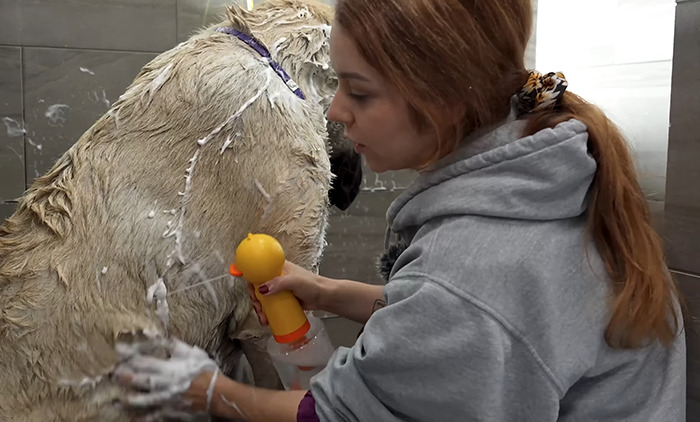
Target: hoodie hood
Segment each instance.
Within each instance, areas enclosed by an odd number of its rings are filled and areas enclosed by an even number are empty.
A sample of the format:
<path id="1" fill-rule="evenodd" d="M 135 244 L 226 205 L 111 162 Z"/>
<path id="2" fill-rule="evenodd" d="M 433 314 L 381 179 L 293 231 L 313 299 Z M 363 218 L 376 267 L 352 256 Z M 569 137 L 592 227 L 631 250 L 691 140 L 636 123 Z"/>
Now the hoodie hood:
<path id="1" fill-rule="evenodd" d="M 587 208 L 588 191 L 596 171 L 596 163 L 588 152 L 587 144 L 588 136 L 586 126 L 580 121 L 573 119 L 526 137 L 521 137 L 526 123 L 511 116 L 502 124 L 486 133 L 474 134 L 463 142 L 460 148 L 420 174 L 413 184 L 392 203 L 387 212 L 387 220 L 391 231 L 399 233 L 411 227 L 419 226 L 434 218 L 464 215 L 526 220 L 550 220 L 570 218 L 581 215 Z"/>

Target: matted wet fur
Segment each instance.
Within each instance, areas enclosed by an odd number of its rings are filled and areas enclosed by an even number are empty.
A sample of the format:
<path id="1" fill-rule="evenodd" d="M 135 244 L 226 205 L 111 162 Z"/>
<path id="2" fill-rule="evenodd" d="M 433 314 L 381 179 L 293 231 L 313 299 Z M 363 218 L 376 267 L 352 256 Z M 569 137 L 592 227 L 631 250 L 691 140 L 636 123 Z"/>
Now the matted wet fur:
<path id="1" fill-rule="evenodd" d="M 226 275 L 236 246 L 248 232 L 264 232 L 277 236 L 291 261 L 315 270 L 323 248 L 331 179 L 325 113 L 338 82 L 329 67 L 328 40 L 332 15 L 331 7 L 300 0 L 270 0 L 251 12 L 232 6 L 225 21 L 201 32 L 147 64 L 120 99 L 22 196 L 16 212 L 0 228 L 0 421 L 127 420 L 126 414 L 111 403 L 124 392 L 108 378 L 116 363 L 115 342 L 146 335 L 170 334 L 203 348 L 220 363 L 225 374 L 240 376 L 242 349 L 258 385 L 277 388 L 281 385 L 262 347 L 269 334 L 258 324 L 243 282 Z M 215 32 L 219 26 L 229 26 L 257 36 L 302 89 L 308 100 L 300 100 L 256 52 L 231 35 Z M 160 278 L 166 288 L 168 312 L 158 290 Z M 193 288 L 196 283 L 215 277 L 220 278 Z"/>

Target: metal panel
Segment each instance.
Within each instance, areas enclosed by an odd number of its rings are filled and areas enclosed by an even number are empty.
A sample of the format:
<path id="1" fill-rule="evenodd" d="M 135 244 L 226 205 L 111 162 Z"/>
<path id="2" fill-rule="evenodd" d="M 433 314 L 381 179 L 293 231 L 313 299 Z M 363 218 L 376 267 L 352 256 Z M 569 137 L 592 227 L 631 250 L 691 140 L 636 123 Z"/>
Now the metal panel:
<path id="1" fill-rule="evenodd" d="M 687 394 L 688 399 L 687 410 L 687 421 L 694 421 L 700 420 L 700 277 L 689 274 L 674 273 L 673 275 L 679 283 L 687 307 L 685 316 L 686 322 L 687 362 L 687 375 L 688 379 Z"/>
<path id="2" fill-rule="evenodd" d="M 700 113 L 700 47 L 700 1 L 678 3 L 677 9 L 675 44 L 673 67 L 673 85 L 671 99 L 671 120 L 666 192 L 665 225 L 667 248 L 670 265 L 675 269 L 693 273 L 700 273 L 700 215 L 700 189 L 696 186 L 700 177 L 700 131 L 698 127 L 698 117 Z"/>

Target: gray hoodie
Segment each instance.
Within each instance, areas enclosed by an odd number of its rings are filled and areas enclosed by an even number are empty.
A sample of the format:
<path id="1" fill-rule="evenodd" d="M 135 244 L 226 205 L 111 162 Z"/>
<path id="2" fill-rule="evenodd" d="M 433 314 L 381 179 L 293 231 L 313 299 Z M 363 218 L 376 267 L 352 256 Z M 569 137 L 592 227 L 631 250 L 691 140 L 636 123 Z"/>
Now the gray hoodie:
<path id="1" fill-rule="evenodd" d="M 684 333 L 667 349 L 657 343 L 637 350 L 614 350 L 607 345 L 603 335 L 609 319 L 609 282 L 602 260 L 586 235 L 587 194 L 597 166 L 587 151 L 586 125 L 573 119 L 523 139 L 524 122 L 511 118 L 492 131 L 473 136 L 463 147 L 420 176 L 390 207 L 386 217 L 395 240 L 409 245 L 396 261 L 385 289 L 387 306 L 373 314 L 353 348 L 339 348 L 324 371 L 314 378 L 311 387 L 320 421 L 685 421 L 686 366 Z"/>

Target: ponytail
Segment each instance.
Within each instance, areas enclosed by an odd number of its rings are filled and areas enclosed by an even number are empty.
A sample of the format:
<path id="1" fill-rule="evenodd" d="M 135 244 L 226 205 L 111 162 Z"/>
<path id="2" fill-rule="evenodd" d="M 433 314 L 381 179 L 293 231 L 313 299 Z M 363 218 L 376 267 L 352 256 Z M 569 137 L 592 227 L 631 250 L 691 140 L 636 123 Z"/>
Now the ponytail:
<path id="1" fill-rule="evenodd" d="M 525 130 L 526 136 L 573 118 L 582 122 L 588 127 L 588 150 L 597 163 L 597 170 L 591 187 L 588 220 L 589 232 L 605 264 L 611 280 L 613 289 L 612 316 L 606 329 L 605 336 L 607 343 L 613 348 L 634 348 L 642 346 L 649 340 L 657 340 L 668 346 L 674 341 L 680 327 L 681 316 L 675 302 L 679 297 L 679 292 L 665 265 L 662 242 L 651 224 L 650 212 L 644 195 L 637 181 L 635 169 L 627 143 L 619 130 L 600 109 L 572 93 L 566 91 L 556 108 L 533 113 Z"/>

